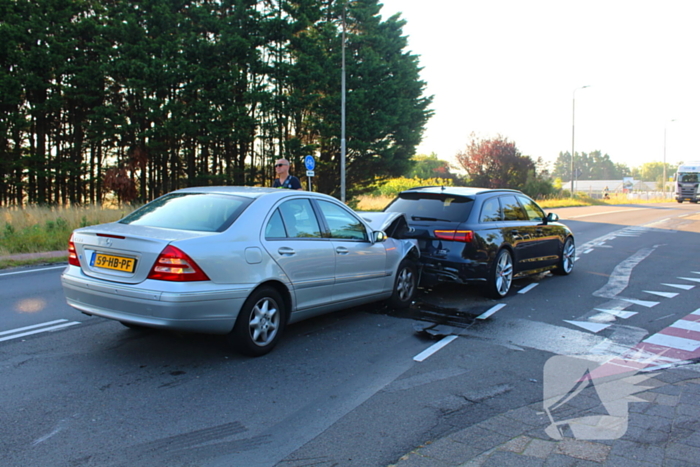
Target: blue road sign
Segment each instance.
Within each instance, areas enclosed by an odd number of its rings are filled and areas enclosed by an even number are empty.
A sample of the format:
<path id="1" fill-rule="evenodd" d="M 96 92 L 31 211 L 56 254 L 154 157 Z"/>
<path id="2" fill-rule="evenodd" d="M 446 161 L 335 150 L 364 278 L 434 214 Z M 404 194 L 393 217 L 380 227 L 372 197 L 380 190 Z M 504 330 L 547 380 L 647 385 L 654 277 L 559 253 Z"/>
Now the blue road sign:
<path id="1" fill-rule="evenodd" d="M 313 156 L 309 155 L 307 155 L 306 157 L 305 155 L 304 163 L 307 170 L 312 171 L 314 170 L 315 166 L 315 160 Z"/>

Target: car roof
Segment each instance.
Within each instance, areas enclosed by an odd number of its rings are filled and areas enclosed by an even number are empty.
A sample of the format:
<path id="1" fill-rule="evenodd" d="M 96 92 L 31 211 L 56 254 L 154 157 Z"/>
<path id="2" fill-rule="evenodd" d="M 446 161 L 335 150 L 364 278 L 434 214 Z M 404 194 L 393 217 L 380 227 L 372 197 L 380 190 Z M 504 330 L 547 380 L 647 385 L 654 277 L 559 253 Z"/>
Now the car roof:
<path id="1" fill-rule="evenodd" d="M 271 195 L 281 198 L 302 194 L 325 197 L 330 196 L 313 192 L 275 188 L 260 187 L 240 186 L 203 186 L 201 187 L 191 187 L 177 190 L 171 193 L 189 193 L 214 194 L 235 195 L 250 198 L 258 198 Z"/>
<path id="2" fill-rule="evenodd" d="M 437 186 L 425 186 L 423 187 L 416 187 L 406 190 L 402 193 L 416 192 L 454 195 L 459 196 L 474 196 L 487 193 L 497 193 L 501 192 L 506 193 L 512 193 L 523 194 L 519 191 L 510 189 L 501 189 L 474 187 Z"/>

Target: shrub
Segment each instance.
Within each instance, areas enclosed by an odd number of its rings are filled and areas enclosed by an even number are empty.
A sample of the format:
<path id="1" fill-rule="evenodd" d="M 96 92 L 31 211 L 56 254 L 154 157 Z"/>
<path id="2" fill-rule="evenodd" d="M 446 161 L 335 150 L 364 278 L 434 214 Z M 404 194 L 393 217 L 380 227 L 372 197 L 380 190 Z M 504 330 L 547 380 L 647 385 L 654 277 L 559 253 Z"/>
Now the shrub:
<path id="1" fill-rule="evenodd" d="M 436 178 L 425 179 L 400 177 L 398 178 L 390 179 L 377 187 L 373 193 L 376 196 L 380 196 L 395 197 L 402 191 L 415 187 L 422 186 L 452 186 L 454 181 L 450 179 Z"/>

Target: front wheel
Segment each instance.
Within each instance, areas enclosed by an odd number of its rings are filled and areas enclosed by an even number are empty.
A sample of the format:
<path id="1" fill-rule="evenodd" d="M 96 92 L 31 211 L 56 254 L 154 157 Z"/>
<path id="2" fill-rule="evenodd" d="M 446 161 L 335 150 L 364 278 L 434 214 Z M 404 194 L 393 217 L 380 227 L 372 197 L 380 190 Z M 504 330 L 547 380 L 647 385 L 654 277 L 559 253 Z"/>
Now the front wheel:
<path id="1" fill-rule="evenodd" d="M 514 274 L 513 260 L 509 250 L 503 249 L 498 252 L 495 262 L 492 265 L 487 278 L 485 293 L 487 297 L 498 299 L 505 297 L 510 290 Z"/>
<path id="2" fill-rule="evenodd" d="M 273 287 L 261 287 L 250 295 L 240 311 L 234 327 L 227 337 L 230 344 L 242 354 L 253 357 L 261 356 L 270 352 L 277 343 L 284 329 L 286 321 L 285 316 L 284 303 L 279 293 Z"/>
<path id="3" fill-rule="evenodd" d="M 575 255 L 576 253 L 574 240 L 572 237 L 568 237 L 565 242 L 556 268 L 552 270 L 553 273 L 559 275 L 567 275 L 571 273 L 573 269 L 575 260 Z"/>
<path id="4" fill-rule="evenodd" d="M 409 307 L 415 294 L 417 287 L 417 268 L 415 263 L 408 259 L 403 259 L 399 265 L 394 284 L 392 295 L 389 301 L 390 306 L 394 308 L 400 309 Z"/>

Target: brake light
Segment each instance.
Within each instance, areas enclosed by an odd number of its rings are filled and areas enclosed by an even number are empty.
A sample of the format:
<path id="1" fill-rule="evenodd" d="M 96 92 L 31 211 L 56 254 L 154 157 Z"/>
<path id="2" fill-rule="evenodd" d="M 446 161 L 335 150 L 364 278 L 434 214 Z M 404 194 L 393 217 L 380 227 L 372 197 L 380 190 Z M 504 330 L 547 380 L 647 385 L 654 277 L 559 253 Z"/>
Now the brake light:
<path id="1" fill-rule="evenodd" d="M 73 235 L 72 233 L 69 239 L 68 252 L 68 263 L 71 265 L 80 267 L 80 263 L 78 258 L 77 253 L 74 242 L 73 241 Z"/>
<path id="2" fill-rule="evenodd" d="M 184 282 L 195 281 L 206 281 L 210 280 L 206 274 L 201 269 L 189 256 L 179 249 L 169 244 L 160 254 L 148 276 L 149 279 Z"/>
<path id="3" fill-rule="evenodd" d="M 434 233 L 435 237 L 443 240 L 456 241 L 460 242 L 469 243 L 473 240 L 473 231 L 467 230 L 435 230 Z"/>

